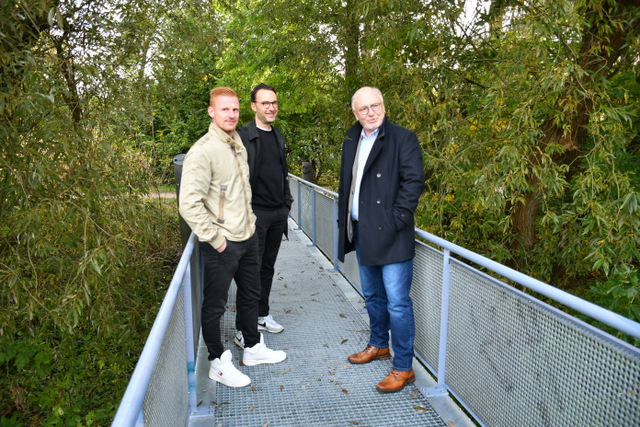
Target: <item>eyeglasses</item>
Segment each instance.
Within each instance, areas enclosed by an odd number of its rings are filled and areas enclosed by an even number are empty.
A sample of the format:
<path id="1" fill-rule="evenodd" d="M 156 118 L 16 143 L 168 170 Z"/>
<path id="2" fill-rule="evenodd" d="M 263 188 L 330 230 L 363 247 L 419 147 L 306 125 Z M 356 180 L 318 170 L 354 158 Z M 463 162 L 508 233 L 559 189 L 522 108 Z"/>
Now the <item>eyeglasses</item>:
<path id="1" fill-rule="evenodd" d="M 374 103 L 373 105 L 367 106 L 362 107 L 357 110 L 359 114 L 363 116 L 369 113 L 370 108 L 373 112 L 378 113 L 382 107 L 382 103 Z"/>
<path id="2" fill-rule="evenodd" d="M 278 101 L 266 101 L 262 102 L 255 102 L 263 106 L 265 109 L 270 107 L 271 106 L 275 108 L 278 108 Z"/>

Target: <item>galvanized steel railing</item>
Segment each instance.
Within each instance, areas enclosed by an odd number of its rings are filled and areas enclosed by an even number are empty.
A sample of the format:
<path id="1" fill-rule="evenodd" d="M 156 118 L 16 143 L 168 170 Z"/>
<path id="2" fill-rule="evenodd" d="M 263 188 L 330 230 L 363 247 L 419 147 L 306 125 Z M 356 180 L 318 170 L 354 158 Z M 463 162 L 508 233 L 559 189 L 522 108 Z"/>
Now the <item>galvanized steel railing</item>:
<path id="1" fill-rule="evenodd" d="M 420 389 L 429 399 L 453 394 L 482 426 L 554 426 L 558 425 L 623 426 L 640 425 L 640 350 L 473 267 L 473 263 L 636 338 L 640 338 L 640 324 L 573 296 L 421 230 L 416 230 L 417 237 L 440 247 L 442 251 L 416 240 L 412 295 L 416 317 L 415 355 L 438 378 L 436 387 Z M 113 426 L 152 425 L 187 425 L 189 419 L 206 416 L 196 404 L 195 371 L 201 297 L 201 276 L 196 236 L 191 234 L 166 296 L 114 420 Z M 354 252 L 348 254 L 343 264 L 337 261 L 337 194 L 290 175 L 292 192 L 296 200 L 291 211 L 292 218 L 356 289 L 360 289 L 358 268 Z"/>
<path id="2" fill-rule="evenodd" d="M 600 426 L 608 425 L 625 426 L 640 425 L 640 350 L 473 267 L 472 263 L 512 281 L 633 337 L 640 338 L 640 324 L 539 281 L 424 231 L 416 229 L 416 237 L 440 247 L 442 252 L 417 240 L 412 295 L 416 317 L 415 354 L 437 379 L 437 386 L 420 390 L 426 397 L 436 397 L 452 393 L 480 424 L 490 426 L 546 426 L 569 425 Z M 337 194 L 292 176 L 290 181 L 296 202 L 292 209 L 292 216 L 313 241 L 356 288 L 360 289 L 357 262 L 353 253 L 347 255 L 344 264 L 337 261 Z"/>

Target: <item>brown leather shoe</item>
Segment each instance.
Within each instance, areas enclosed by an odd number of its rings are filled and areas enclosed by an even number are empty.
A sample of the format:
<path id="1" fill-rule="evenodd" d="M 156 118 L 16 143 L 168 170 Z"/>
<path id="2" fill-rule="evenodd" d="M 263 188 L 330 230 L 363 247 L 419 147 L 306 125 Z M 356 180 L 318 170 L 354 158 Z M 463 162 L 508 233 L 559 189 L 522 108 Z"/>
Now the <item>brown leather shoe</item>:
<path id="1" fill-rule="evenodd" d="M 361 352 L 353 354 L 348 357 L 348 361 L 355 364 L 361 364 L 368 363 L 374 360 L 385 360 L 391 357 L 390 353 L 389 348 L 379 348 L 371 346 L 368 346 Z"/>
<path id="2" fill-rule="evenodd" d="M 392 370 L 376 387 L 379 392 L 384 393 L 390 393 L 399 391 L 403 389 L 406 384 L 412 383 L 415 381 L 415 377 L 413 369 L 409 371 L 404 371 Z"/>

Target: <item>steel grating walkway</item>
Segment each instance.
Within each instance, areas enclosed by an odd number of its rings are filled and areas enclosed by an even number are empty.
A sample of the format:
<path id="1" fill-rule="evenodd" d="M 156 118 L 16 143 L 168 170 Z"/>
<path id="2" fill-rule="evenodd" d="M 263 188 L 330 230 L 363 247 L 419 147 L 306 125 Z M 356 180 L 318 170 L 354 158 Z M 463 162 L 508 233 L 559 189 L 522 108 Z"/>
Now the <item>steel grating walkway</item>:
<path id="1" fill-rule="evenodd" d="M 207 378 L 209 363 L 206 359 L 207 350 L 201 339 L 196 370 L 199 413 L 197 417 L 191 417 L 190 426 L 354 426 L 470 426 L 474 425 L 448 397 L 436 397 L 428 400 L 421 395 L 418 388 L 436 385 L 434 381 L 414 359 L 417 381 L 394 394 L 379 394 L 374 387 L 391 370 L 391 360 L 377 361 L 364 365 L 352 365 L 346 359 L 349 354 L 362 350 L 368 342 L 368 324 L 362 298 L 340 274 L 330 271 L 333 265 L 310 242 L 302 231 L 292 229 L 296 224 L 290 221 L 289 240 L 283 242 L 277 263 L 271 295 L 271 315 L 286 328 L 281 334 L 264 333 L 265 342 L 269 348 L 287 351 L 287 359 L 280 364 L 238 367 L 253 380 L 251 386 L 237 389 L 224 386 Z M 237 367 L 243 353 L 233 345 L 235 285 L 231 286 L 229 306 L 223 319 L 222 332 L 226 338 L 225 347 L 231 349 Z"/>

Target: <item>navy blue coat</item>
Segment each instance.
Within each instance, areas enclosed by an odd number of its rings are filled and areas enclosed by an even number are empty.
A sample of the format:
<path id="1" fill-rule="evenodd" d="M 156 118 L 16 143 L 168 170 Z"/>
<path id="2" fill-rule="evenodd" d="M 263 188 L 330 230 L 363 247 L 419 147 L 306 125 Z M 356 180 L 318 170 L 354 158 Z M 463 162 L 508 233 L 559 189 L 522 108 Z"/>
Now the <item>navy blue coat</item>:
<path id="1" fill-rule="evenodd" d="M 360 187 L 359 204 L 359 217 L 360 253 L 362 265 L 374 266 L 385 265 L 412 259 L 415 255 L 414 213 L 424 188 L 425 176 L 420 145 L 414 132 L 392 123 L 385 117 L 366 163 Z M 355 250 L 355 245 L 347 239 L 348 202 L 352 179 L 352 169 L 362 126 L 357 122 L 348 132 L 342 148 L 339 190 L 339 207 L 338 222 L 339 232 L 338 257 L 340 261 L 344 261 L 345 254 Z"/>

